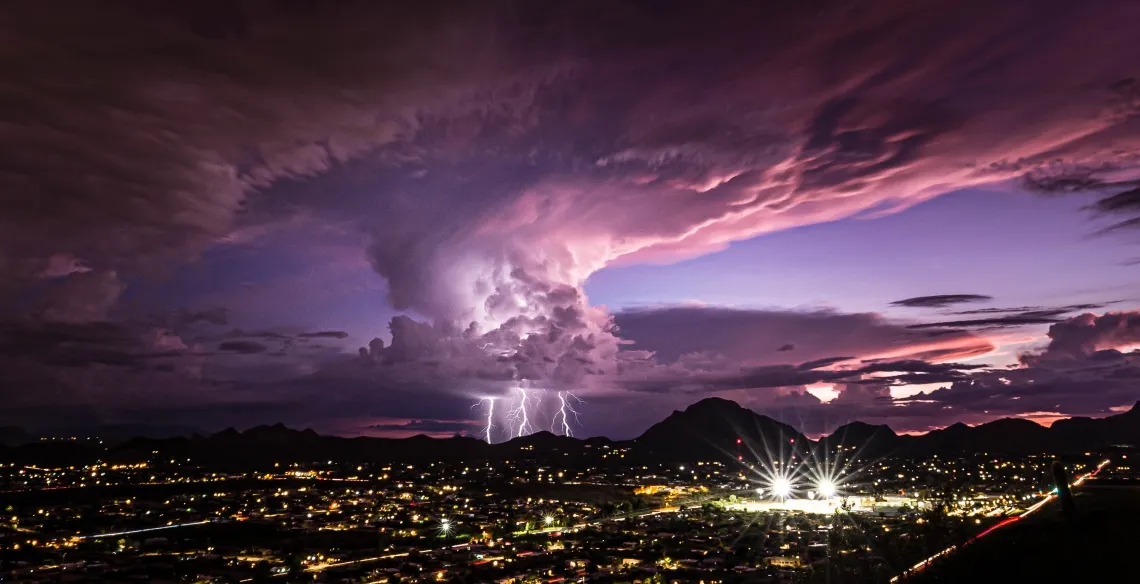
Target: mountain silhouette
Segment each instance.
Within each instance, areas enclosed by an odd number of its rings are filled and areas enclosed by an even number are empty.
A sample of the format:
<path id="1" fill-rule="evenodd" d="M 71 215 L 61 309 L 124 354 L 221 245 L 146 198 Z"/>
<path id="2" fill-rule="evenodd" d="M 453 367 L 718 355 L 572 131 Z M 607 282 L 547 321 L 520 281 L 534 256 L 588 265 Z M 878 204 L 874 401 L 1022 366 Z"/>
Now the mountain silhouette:
<path id="1" fill-rule="evenodd" d="M 149 459 L 155 456 L 223 467 L 250 468 L 289 462 L 333 461 L 343 463 L 544 459 L 566 465 L 631 464 L 636 462 L 740 460 L 744 461 L 791 460 L 842 448 L 843 456 L 873 459 L 894 454 L 917 456 L 966 453 L 1027 454 L 1046 451 L 1061 454 L 1140 444 L 1140 401 L 1127 412 L 1103 418 L 1080 417 L 1057 421 L 1049 428 L 1026 419 L 1004 418 L 974 426 L 959 423 L 920 435 L 897 435 L 889 426 L 852 422 L 813 442 L 793 427 L 721 398 L 707 398 L 674 412 L 633 440 L 615 441 L 602 437 L 582 439 L 541 431 L 493 445 L 474 437 L 433 438 L 423 435 L 402 439 L 322 436 L 310 429 L 297 430 L 278 424 L 239 431 L 231 428 L 206 436 L 196 434 L 170 438 L 137 437 L 120 443 L 102 443 L 92 440 L 66 441 L 41 440 L 17 427 L 0 428 L 0 461 L 72 464 L 97 460 L 130 462 Z M 620 449 L 621 457 L 605 456 Z"/>
<path id="2" fill-rule="evenodd" d="M 691 405 L 683 411 L 675 411 L 664 420 L 652 426 L 633 442 L 633 450 L 641 457 L 662 460 L 715 460 L 720 458 L 755 457 L 763 455 L 786 460 L 795 454 L 804 455 L 811 442 L 795 428 L 742 407 L 733 401 L 717 398 L 707 398 Z"/>
<path id="3" fill-rule="evenodd" d="M 37 440 L 39 439 L 21 428 L 12 426 L 0 426 L 0 446 L 20 446 Z"/>
<path id="4" fill-rule="evenodd" d="M 856 454 L 870 458 L 876 458 L 890 454 L 900 449 L 909 437 L 901 437 L 886 425 L 874 425 L 857 421 L 839 427 L 831 434 L 821 439 L 821 445 L 831 453 L 841 448 L 844 453 Z"/>

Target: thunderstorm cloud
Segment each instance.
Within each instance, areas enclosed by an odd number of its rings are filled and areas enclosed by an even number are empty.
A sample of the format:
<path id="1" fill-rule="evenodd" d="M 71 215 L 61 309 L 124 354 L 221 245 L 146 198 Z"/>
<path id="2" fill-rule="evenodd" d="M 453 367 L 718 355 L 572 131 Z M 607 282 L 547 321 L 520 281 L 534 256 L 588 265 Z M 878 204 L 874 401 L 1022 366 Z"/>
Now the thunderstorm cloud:
<path id="1" fill-rule="evenodd" d="M 584 390 L 604 401 L 652 391 L 737 391 L 774 387 L 778 403 L 819 406 L 803 387 L 826 382 L 841 388 L 838 400 L 874 414 L 886 391 L 867 382 L 880 375 L 944 380 L 957 401 L 1003 383 L 969 365 L 942 369 L 918 366 L 984 358 L 996 350 L 989 329 L 1052 324 L 1049 347 L 1024 361 L 1027 372 L 1133 342 L 1126 313 L 1078 316 L 1049 310 L 925 322 L 898 321 L 876 313 L 825 309 L 669 308 L 615 312 L 589 301 L 583 284 L 604 269 L 691 259 L 764 234 L 854 217 L 879 218 L 963 188 L 1015 184 L 1048 194 L 1091 190 L 1103 195 L 1089 212 L 1127 216 L 1135 210 L 1140 111 L 1136 97 L 1140 5 L 1105 1 L 724 3 L 487 2 L 463 6 L 452 3 L 211 1 L 178 5 L 52 0 L 14 5 L 2 23 L 0 137 L 11 146 L 0 153 L 0 289 L 7 325 L 1 358 L 17 380 L 52 391 L 19 397 L 26 412 L 63 396 L 101 417 L 155 415 L 139 409 L 138 394 L 163 387 L 172 410 L 231 404 L 301 421 L 309 395 L 327 396 L 305 415 L 381 417 L 411 421 L 360 425 L 465 429 L 471 397 L 531 383 L 553 390 Z M 291 295 L 315 303 L 345 284 L 335 274 L 368 272 L 384 286 L 359 292 L 392 316 L 388 330 L 353 331 L 351 315 L 317 323 L 279 298 L 242 303 L 259 285 L 217 299 L 207 287 L 179 290 L 144 312 L 140 300 L 171 265 L 192 267 L 217 249 L 290 251 L 300 247 L 314 258 L 303 270 L 278 262 L 263 268 L 313 275 Z M 991 300 L 977 293 L 910 297 L 893 305 L 935 309 Z M 214 329 L 276 308 L 257 338 L 228 337 Z M 1086 377 L 1049 380 L 1058 393 Z M 421 411 L 424 395 L 438 395 L 438 411 Z M 362 412 L 383 401 L 394 411 Z M 876 362 L 911 364 L 873 371 Z M 80 335 L 73 346 L 56 337 Z"/>

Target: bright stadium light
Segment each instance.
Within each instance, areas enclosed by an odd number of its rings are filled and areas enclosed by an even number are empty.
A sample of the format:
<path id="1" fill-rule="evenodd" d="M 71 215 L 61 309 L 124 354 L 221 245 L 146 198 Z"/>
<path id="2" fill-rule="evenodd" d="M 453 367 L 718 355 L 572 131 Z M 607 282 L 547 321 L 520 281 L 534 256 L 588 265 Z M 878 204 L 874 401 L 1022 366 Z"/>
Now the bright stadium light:
<path id="1" fill-rule="evenodd" d="M 549 525 L 553 524 L 555 519 L 554 516 L 550 515 L 545 515 L 543 519 L 544 524 Z"/>
<path id="2" fill-rule="evenodd" d="M 450 534 L 452 529 L 452 525 L 450 519 L 445 518 L 440 521 L 439 529 L 441 533 L 445 535 Z"/>
<path id="3" fill-rule="evenodd" d="M 832 480 L 824 479 L 817 484 L 817 490 L 820 496 L 824 498 L 830 498 L 836 495 L 837 491 L 836 486 Z"/>
<path id="4" fill-rule="evenodd" d="M 780 498 L 787 498 L 791 493 L 792 487 L 791 483 L 787 478 L 777 477 L 773 482 L 771 486 L 771 492 L 776 496 Z"/>

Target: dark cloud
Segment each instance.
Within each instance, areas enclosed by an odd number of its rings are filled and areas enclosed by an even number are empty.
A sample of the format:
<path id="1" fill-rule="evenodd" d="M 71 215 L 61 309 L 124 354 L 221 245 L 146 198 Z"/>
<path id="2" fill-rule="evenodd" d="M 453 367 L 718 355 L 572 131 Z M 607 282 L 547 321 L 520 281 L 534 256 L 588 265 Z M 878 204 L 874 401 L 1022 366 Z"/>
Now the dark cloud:
<path id="1" fill-rule="evenodd" d="M 192 311 L 193 310 L 180 309 L 173 314 L 173 322 L 171 326 L 174 328 L 202 323 L 218 326 L 223 326 L 228 324 L 229 316 L 229 310 L 223 307 L 214 307 L 209 309 Z"/>
<path id="2" fill-rule="evenodd" d="M 1030 311 L 994 318 L 972 319 L 914 324 L 907 327 L 911 329 L 950 328 L 958 329 L 969 328 L 1000 328 L 1055 323 L 1060 321 L 1067 311 L 1061 310 L 1043 310 L 1041 311 Z"/>
<path id="3" fill-rule="evenodd" d="M 470 422 L 458 421 L 417 419 L 399 423 L 370 424 L 365 428 L 371 430 L 407 432 L 444 433 L 455 433 L 474 434 L 478 432 L 479 426 Z"/>
<path id="4" fill-rule="evenodd" d="M 1020 375 L 999 374 L 976 376 L 955 382 L 941 389 L 894 402 L 900 416 L 949 417 L 955 419 L 991 419 L 1028 413 L 1044 413 L 1056 416 L 1102 416 L 1112 414 L 1115 408 L 1132 404 L 1140 395 L 1133 384 L 1135 379 L 1115 379 L 1110 376 L 1092 376 L 1058 373 L 1045 370 L 1030 370 Z M 1096 391 L 1090 391 L 1090 386 L 1096 384 Z"/>
<path id="5" fill-rule="evenodd" d="M 1033 170 L 1024 177 L 1024 183 L 1029 189 L 1050 194 L 1088 191 L 1105 195 L 1087 208 L 1100 216 L 1131 216 L 1102 229 L 1099 234 L 1105 234 L 1124 229 L 1129 229 L 1140 226 L 1140 193 L 1140 174 L 1135 171 L 1137 153 L 1133 151 L 1124 154 L 1116 153 L 1118 158 L 1092 165 L 1086 163 L 1068 164 L 1051 164 Z M 1138 94 L 1135 88 L 1136 79 L 1128 79 L 1126 85 L 1132 93 L 1133 107 Z M 1127 117 L 1136 118 L 1140 113 L 1133 111 Z"/>
<path id="6" fill-rule="evenodd" d="M 838 406 L 859 405 L 868 405 L 889 406 L 892 402 L 889 386 L 885 384 L 866 383 L 862 384 L 846 384 L 839 388 L 839 394 L 831 404 Z"/>
<path id="7" fill-rule="evenodd" d="M 786 365 L 772 365 L 731 370 L 684 370 L 676 367 L 664 375 L 653 377 L 633 377 L 623 380 L 623 385 L 634 391 L 657 393 L 712 393 L 731 390 L 798 387 L 821 383 L 844 383 L 852 385 L 877 384 L 885 387 L 908 383 L 948 382 L 967 378 L 970 371 L 984 368 L 984 365 L 952 363 L 931 363 L 915 360 L 879 362 L 854 368 L 838 369 L 821 369 L 825 364 L 808 363 L 800 366 Z M 902 374 L 898 375 L 877 375 L 883 373 Z"/>
<path id="8" fill-rule="evenodd" d="M 1088 359 L 1099 360 L 1105 357 L 1102 351 L 1119 349 L 1125 347 L 1140 344 L 1140 312 L 1110 312 L 1099 316 L 1091 313 L 1086 313 L 1052 325 L 1048 332 L 1050 342 L 1042 353 L 1023 355 L 1023 363 L 1040 364 Z"/>
<path id="9" fill-rule="evenodd" d="M 859 373 L 886 372 L 942 373 L 953 371 L 966 371 L 984 368 L 988 366 L 981 364 L 949 363 L 933 363 L 922 360 L 910 360 L 897 361 L 877 361 L 859 368 Z"/>
<path id="10" fill-rule="evenodd" d="M 348 337 L 348 333 L 341 331 L 321 331 L 317 332 L 312 332 L 302 333 L 296 336 L 302 338 L 323 338 L 342 339 Z"/>
<path id="11" fill-rule="evenodd" d="M 40 315 L 47 321 L 74 324 L 83 324 L 107 320 L 108 314 L 126 288 L 114 271 L 82 271 L 72 273 L 64 277 L 61 281 L 50 287 L 44 299 L 45 307 Z"/>
<path id="12" fill-rule="evenodd" d="M 961 16 L 972 9 L 950 1 L 918 13 L 905 2 L 827 3 L 811 7 L 761 4 L 707 12 L 693 7 L 606 7 L 557 2 L 542 9 L 509 0 L 470 8 L 359 3 L 300 10 L 296 5 L 250 1 L 204 10 L 171 7 L 138 12 L 129 1 L 56 10 L 43 3 L 22 7 L 7 22 L 8 141 L 25 145 L 2 160 L 10 200 L 5 225 L 13 261 L 43 267 L 64 254 L 92 270 L 128 269 L 148 257 L 189 254 L 231 236 L 234 224 L 273 221 L 285 208 L 348 221 L 370 238 L 369 260 L 388 281 L 393 306 L 488 331 L 515 316 L 550 316 L 542 311 L 584 309 L 540 290 L 577 285 L 590 273 L 613 261 L 687 256 L 768 231 L 848 216 L 869 209 L 894 209 L 959 187 L 1017 177 L 1038 160 L 1095 156 L 1094 140 L 1128 123 L 1104 104 L 1132 72 L 1134 49 L 1119 25 L 1136 16 L 1134 8 L 1016 2 L 988 11 L 984 24 Z M 30 63 L 52 63 L 58 70 L 49 84 Z M 213 13 L 239 15 L 223 27 Z M 45 196 L 67 203 L 46 209 Z M 1024 26 L 1030 11 L 1038 27 Z"/>
<path id="13" fill-rule="evenodd" d="M 892 307 L 893 306 L 931 308 L 940 308 L 957 304 L 990 301 L 992 297 L 983 295 L 971 294 L 948 294 L 942 295 L 914 297 L 891 302 Z"/>
<path id="14" fill-rule="evenodd" d="M 1115 303 L 1115 302 L 1096 303 L 1090 303 L 1069 305 L 1057 307 L 1030 306 L 1010 307 L 997 307 L 976 309 L 961 311 L 957 311 L 952 314 L 958 315 L 970 315 L 1018 313 L 1023 315 L 1027 313 L 1031 314 L 1063 314 L 1071 312 L 1086 311 L 1099 309 Z"/>
<path id="15" fill-rule="evenodd" d="M 122 326 L 108 323 L 80 324 L 17 322 L 5 324 L 0 330 L 0 355 L 7 359 L 17 359 L 34 362 L 48 366 L 79 367 L 95 364 L 118 366 L 138 366 L 146 349 L 141 338 Z"/>
<path id="16" fill-rule="evenodd" d="M 4 22 L 7 47 L 0 57 L 9 75 L 4 138 L 24 147 L 0 160 L 7 200 L 3 235 L 8 260 L 37 258 L 67 252 L 96 269 L 128 265 L 146 257 L 182 255 L 226 235 L 250 191 L 278 180 L 312 175 L 390 139 L 396 131 L 398 109 L 424 97 L 416 80 L 449 70 L 460 54 L 434 49 L 448 25 L 431 20 L 431 12 L 343 5 L 311 11 L 290 3 L 238 2 L 216 11 L 174 6 L 140 11 L 132 2 L 112 1 L 95 10 L 77 1 L 16 7 Z M 202 34 L 201 14 L 238 14 L 246 24 L 225 35 Z M 386 34 L 375 35 L 375 23 L 395 18 L 417 31 L 399 25 Z M 472 47 L 464 60 L 474 73 L 486 55 Z M 460 84 L 471 77 L 460 67 L 449 71 Z M 41 68 L 50 62 L 55 74 L 44 76 Z M 50 210 L 35 201 L 55 200 Z M 47 38 L 71 41 L 42 43 Z M 47 78 L 67 79 L 60 85 Z"/>
<path id="17" fill-rule="evenodd" d="M 261 353 L 269 350 L 266 345 L 252 341 L 231 340 L 222 342 L 218 346 L 218 350 L 228 352 L 233 352 L 246 354 Z"/>
<path id="18" fill-rule="evenodd" d="M 854 359 L 854 357 L 830 357 L 807 362 L 801 364 L 797 367 L 802 370 L 811 370 L 829 366 Z"/>
<path id="19" fill-rule="evenodd" d="M 280 333 L 268 331 L 256 332 L 247 332 L 236 330 L 231 332 L 226 336 L 237 337 L 246 337 L 267 339 L 276 340 L 288 340 L 292 338 L 288 335 Z"/>
<path id="20" fill-rule="evenodd" d="M 958 352 L 972 355 L 990 351 L 994 347 L 986 339 L 965 331 L 934 338 L 871 313 L 848 314 L 825 310 L 803 311 L 750 310 L 722 308 L 675 307 L 660 309 L 628 311 L 615 315 L 615 322 L 623 338 L 631 343 L 626 348 L 651 352 L 660 363 L 676 363 L 683 355 L 705 353 L 717 354 L 737 365 L 781 364 L 785 356 L 770 351 L 770 347 L 789 339 L 796 345 L 796 356 L 809 362 L 832 359 L 841 354 L 863 359 L 873 358 L 898 359 L 917 353 L 942 350 L 948 359 Z"/>
<path id="21" fill-rule="evenodd" d="M 791 351 L 795 349 L 795 345 L 791 344 L 785 344 L 780 346 L 777 350 L 778 352 L 782 352 Z"/>

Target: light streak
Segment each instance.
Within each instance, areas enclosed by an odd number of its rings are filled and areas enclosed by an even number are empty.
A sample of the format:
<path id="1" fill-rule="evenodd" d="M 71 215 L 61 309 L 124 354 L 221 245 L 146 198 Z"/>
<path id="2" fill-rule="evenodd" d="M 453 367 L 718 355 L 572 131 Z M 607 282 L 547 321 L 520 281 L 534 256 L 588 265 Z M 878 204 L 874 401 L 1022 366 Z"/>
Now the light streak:
<path id="1" fill-rule="evenodd" d="M 73 536 L 73 539 L 97 539 L 111 537 L 163 530 L 184 527 L 203 525 L 212 523 L 211 519 L 202 521 L 193 522 L 132 530 L 127 531 L 87 535 Z"/>
<path id="2" fill-rule="evenodd" d="M 1042 499 L 1028 508 L 1019 515 L 1007 518 L 986 529 L 977 535 L 969 539 L 962 547 L 972 544 L 983 537 L 1002 528 L 1017 522 L 1035 512 L 1051 501 L 1057 498 L 1057 495 L 1050 493 Z M 891 584 L 895 583 L 927 568 L 933 560 L 946 555 L 956 550 L 958 546 L 952 546 L 933 555 L 890 579 Z M 1092 471 L 1083 475 L 1074 481 L 1070 486 L 1079 486 L 1089 478 L 1097 475 L 1111 461 L 1106 459 L 1099 463 L 1097 467 Z"/>
<path id="3" fill-rule="evenodd" d="M 551 433 L 557 434 L 556 427 L 560 422 L 562 430 L 562 435 L 571 437 L 574 435 L 571 427 L 568 421 L 568 416 L 567 412 L 574 415 L 576 423 L 579 423 L 579 412 L 575 410 L 566 398 L 569 397 L 581 403 L 585 403 L 580 398 L 567 391 L 561 391 L 557 393 L 560 405 L 558 412 L 555 415 L 551 422 Z"/>
<path id="4" fill-rule="evenodd" d="M 896 582 L 902 578 L 907 577 L 923 570 L 932 562 L 938 558 L 946 555 L 957 549 L 957 546 L 951 546 L 919 562 L 901 574 L 892 578 L 890 581 L 892 583 Z"/>
<path id="5" fill-rule="evenodd" d="M 372 563 L 383 560 L 408 557 L 412 552 L 405 551 L 396 553 L 331 563 L 323 563 L 310 566 L 304 569 L 305 572 L 320 572 L 329 569 Z M 471 543 L 462 543 L 426 551 L 444 552 L 451 550 L 465 549 L 470 547 Z"/>

